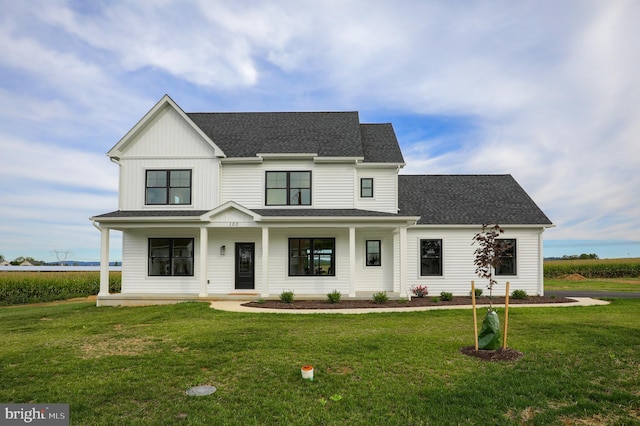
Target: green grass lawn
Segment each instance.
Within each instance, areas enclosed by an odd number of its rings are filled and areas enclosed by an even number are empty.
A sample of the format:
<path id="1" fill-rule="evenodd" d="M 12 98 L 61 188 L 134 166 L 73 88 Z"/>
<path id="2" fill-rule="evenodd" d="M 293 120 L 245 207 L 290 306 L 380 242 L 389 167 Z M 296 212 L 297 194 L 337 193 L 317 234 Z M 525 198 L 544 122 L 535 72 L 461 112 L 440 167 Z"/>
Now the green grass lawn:
<path id="1" fill-rule="evenodd" d="M 42 307 L 25 306 L 0 309 L 0 403 L 70 403 L 71 424 L 103 425 L 212 424 L 246 425 L 279 424 L 365 425 L 378 424 L 578 424 L 638 424 L 640 420 L 640 300 L 617 300 L 605 307 L 519 308 L 510 310 L 509 346 L 524 353 L 524 358 L 514 362 L 491 363 L 459 354 L 460 348 L 473 344 L 472 316 L 469 310 L 438 311 L 353 315 L 323 315 L 249 314 L 216 311 L 201 303 L 131 308 L 100 308 L 84 303 Z M 204 397 L 185 396 L 185 391 L 195 385 L 214 385 L 218 392 Z M 300 367 L 310 362 L 315 368 L 315 381 L 301 380 Z"/>
<path id="2" fill-rule="evenodd" d="M 580 281 L 575 281 L 560 279 L 545 278 L 544 283 L 545 290 L 569 290 L 592 291 L 610 291 L 633 292 L 640 292 L 640 278 L 624 278 L 616 279 L 612 278 L 604 279 L 595 279 Z"/>

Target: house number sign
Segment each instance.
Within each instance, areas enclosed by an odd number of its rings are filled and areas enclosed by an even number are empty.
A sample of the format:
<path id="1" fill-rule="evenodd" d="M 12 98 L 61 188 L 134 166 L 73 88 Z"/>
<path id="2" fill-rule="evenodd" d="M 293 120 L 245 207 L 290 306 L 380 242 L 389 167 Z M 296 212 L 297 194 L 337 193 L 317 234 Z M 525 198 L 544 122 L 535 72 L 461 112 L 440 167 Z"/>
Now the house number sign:
<path id="1" fill-rule="evenodd" d="M 229 222 L 229 227 L 237 227 L 239 226 L 239 222 Z"/>

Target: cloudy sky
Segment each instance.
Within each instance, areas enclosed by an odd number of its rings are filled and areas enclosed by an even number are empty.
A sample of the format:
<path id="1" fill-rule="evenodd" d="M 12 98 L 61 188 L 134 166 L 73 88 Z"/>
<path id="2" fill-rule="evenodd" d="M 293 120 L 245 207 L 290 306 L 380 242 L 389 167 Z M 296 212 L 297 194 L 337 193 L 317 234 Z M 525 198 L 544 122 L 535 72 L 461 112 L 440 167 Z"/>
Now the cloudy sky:
<path id="1" fill-rule="evenodd" d="M 99 234 L 87 218 L 117 209 L 117 168 L 104 154 L 167 92 L 186 112 L 358 110 L 363 122 L 393 122 L 405 156 L 407 174 L 511 173 L 557 226 L 545 232 L 545 256 L 592 252 L 604 257 L 640 256 L 640 2 L 631 0 L 431 1 L 322 0 L 298 1 L 133 0 L 129 1 L 0 0 L 0 235 L 0 253 L 10 260 L 22 255 L 49 261 L 68 251 L 75 260 L 99 260 Z M 114 237 L 111 260 L 120 259 L 118 236 Z"/>

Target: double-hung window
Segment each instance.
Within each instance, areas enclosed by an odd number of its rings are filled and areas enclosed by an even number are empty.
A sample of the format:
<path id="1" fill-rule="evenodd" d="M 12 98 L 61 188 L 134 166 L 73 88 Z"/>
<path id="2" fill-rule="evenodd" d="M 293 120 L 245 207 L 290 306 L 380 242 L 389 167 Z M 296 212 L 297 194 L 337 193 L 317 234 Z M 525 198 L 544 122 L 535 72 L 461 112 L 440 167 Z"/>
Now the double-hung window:
<path id="1" fill-rule="evenodd" d="M 366 240 L 366 266 L 381 266 L 381 240 Z"/>
<path id="2" fill-rule="evenodd" d="M 361 178 L 360 183 L 360 197 L 363 198 L 373 198 L 373 178 Z"/>
<path id="3" fill-rule="evenodd" d="M 420 241 L 420 276 L 442 276 L 442 239 L 424 239 Z"/>
<path id="4" fill-rule="evenodd" d="M 191 204 L 191 170 L 146 170 L 146 199 L 145 201 L 147 205 L 186 205 Z"/>
<path id="5" fill-rule="evenodd" d="M 289 238 L 289 276 L 315 276 L 313 275 L 335 276 L 335 238 Z"/>
<path id="6" fill-rule="evenodd" d="M 498 239 L 497 241 L 501 243 L 506 245 L 506 249 L 500 257 L 500 263 L 496 269 L 495 272 L 496 275 L 517 275 L 517 268 L 516 245 L 516 239 Z"/>
<path id="7" fill-rule="evenodd" d="M 148 272 L 149 276 L 193 276 L 194 256 L 194 238 L 150 238 L 148 249 Z"/>
<path id="8" fill-rule="evenodd" d="M 306 206 L 311 205 L 311 171 L 266 171 L 265 196 L 266 200 L 265 204 L 269 206 L 304 205 Z"/>

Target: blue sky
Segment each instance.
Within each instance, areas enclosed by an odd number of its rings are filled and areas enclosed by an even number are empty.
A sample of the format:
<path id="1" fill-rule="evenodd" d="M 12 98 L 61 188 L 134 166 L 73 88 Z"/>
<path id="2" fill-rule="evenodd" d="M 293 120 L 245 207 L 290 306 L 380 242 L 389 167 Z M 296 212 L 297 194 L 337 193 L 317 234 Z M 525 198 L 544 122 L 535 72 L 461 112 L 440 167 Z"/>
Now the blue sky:
<path id="1" fill-rule="evenodd" d="M 99 259 L 99 234 L 87 218 L 117 209 L 117 168 L 104 154 L 167 92 L 186 112 L 358 110 L 363 122 L 393 122 L 407 162 L 403 174 L 511 173 L 557 226 L 545 232 L 545 256 L 596 252 L 601 257 L 640 257 L 640 25 L 640 2 L 587 0 L 477 1 L 377 1 L 373 0 L 249 1 L 174 0 L 126 1 L 0 0 L 0 253 L 10 260 L 22 256 L 55 261 L 55 251 L 70 252 L 75 260 Z M 120 259 L 118 237 L 112 239 L 112 260 Z"/>

